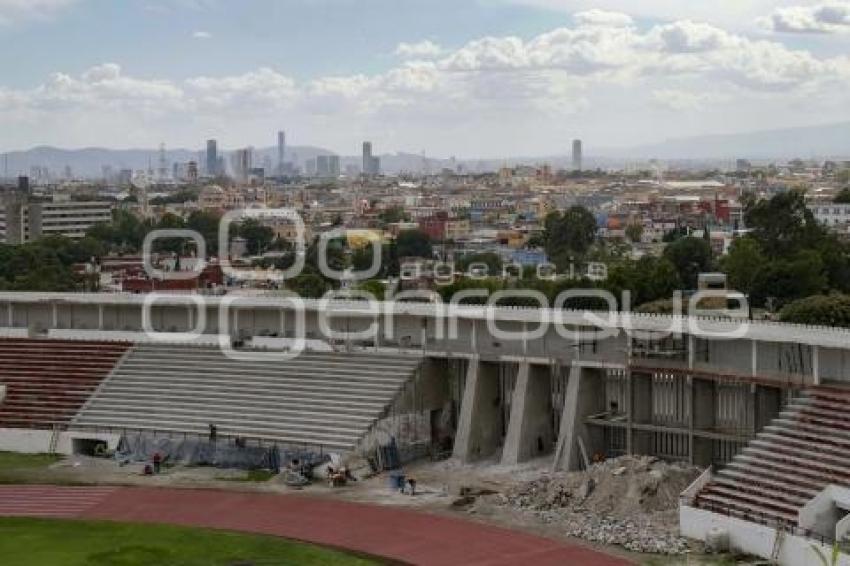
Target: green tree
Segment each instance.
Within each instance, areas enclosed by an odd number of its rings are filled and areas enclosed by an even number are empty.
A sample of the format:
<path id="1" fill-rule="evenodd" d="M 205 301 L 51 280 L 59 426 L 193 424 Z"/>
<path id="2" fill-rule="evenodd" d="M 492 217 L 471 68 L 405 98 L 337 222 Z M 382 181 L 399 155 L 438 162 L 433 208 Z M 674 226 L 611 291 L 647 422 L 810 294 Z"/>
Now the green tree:
<path id="1" fill-rule="evenodd" d="M 642 224 L 638 222 L 632 222 L 627 225 L 625 229 L 625 233 L 627 238 L 632 242 L 636 243 L 640 242 L 644 231 L 644 228 Z"/>
<path id="2" fill-rule="evenodd" d="M 705 240 L 688 236 L 678 239 L 667 245 L 663 254 L 672 264 L 675 268 L 683 285 L 689 289 L 695 289 L 697 285 L 698 273 L 710 270 L 712 263 L 711 247 Z"/>
<path id="3" fill-rule="evenodd" d="M 331 287 L 329 283 L 319 274 L 310 272 L 305 272 L 288 281 L 287 287 L 298 295 L 304 298 L 321 298 Z"/>
<path id="4" fill-rule="evenodd" d="M 410 219 L 403 207 L 399 206 L 394 206 L 381 211 L 378 215 L 379 221 L 384 225 L 406 221 Z"/>
<path id="5" fill-rule="evenodd" d="M 780 320 L 784 322 L 803 324 L 850 327 L 850 296 L 843 294 L 831 294 L 829 295 L 813 295 L 790 303 L 783 307 L 779 314 Z"/>
<path id="6" fill-rule="evenodd" d="M 752 235 L 769 258 L 789 257 L 804 249 L 811 248 L 824 236 L 824 230 L 807 207 L 803 191 L 792 190 L 775 195 L 770 199 L 748 204 L 745 209 L 745 223 L 752 231 Z"/>
<path id="7" fill-rule="evenodd" d="M 748 294 L 752 291 L 753 283 L 758 272 L 768 262 L 756 239 L 745 236 L 732 241 L 728 254 L 722 259 L 721 264 L 723 271 L 727 274 L 729 287 L 733 290 Z"/>
<path id="8" fill-rule="evenodd" d="M 597 227 L 595 218 L 586 208 L 579 206 L 573 206 L 562 214 L 556 211 L 548 214 L 544 222 L 544 235 L 545 249 L 550 260 L 561 270 L 567 269 L 572 261 L 582 259 L 595 239 Z"/>
<path id="9" fill-rule="evenodd" d="M 396 239 L 396 251 L 397 257 L 402 258 L 410 257 L 427 258 L 429 259 L 433 257 L 433 253 L 431 241 L 428 235 L 420 230 L 405 230 L 400 232 Z"/>
<path id="10" fill-rule="evenodd" d="M 385 299 L 386 286 L 379 280 L 372 279 L 364 282 L 359 285 L 358 288 L 373 295 L 376 300 L 381 301 Z"/>
<path id="11" fill-rule="evenodd" d="M 153 245 L 155 251 L 165 251 L 180 254 L 184 252 L 187 243 L 184 238 L 157 238 Z M 182 218 L 176 215 L 169 213 L 165 213 L 160 219 L 154 228 L 159 230 L 180 229 L 184 228 L 185 224 Z"/>
<path id="12" fill-rule="evenodd" d="M 603 286 L 620 300 L 624 291 L 629 291 L 631 295 L 631 305 L 634 306 L 658 300 L 671 299 L 675 291 L 681 288 L 681 284 L 678 273 L 674 265 L 668 259 L 661 257 L 645 256 L 637 260 L 626 260 L 616 263 L 609 270 L 608 277 Z"/>
<path id="13" fill-rule="evenodd" d="M 472 263 L 482 263 L 487 265 L 488 273 L 489 276 L 500 276 L 502 272 L 503 263 L 500 256 L 494 253 L 481 253 L 479 254 L 471 254 L 463 256 L 458 262 L 457 268 L 461 271 L 466 272 Z"/>
<path id="14" fill-rule="evenodd" d="M 259 255 L 268 249 L 274 238 L 274 231 L 269 227 L 262 224 L 257 220 L 253 218 L 247 218 L 240 223 L 237 230 L 238 235 L 246 240 L 246 246 L 249 254 L 254 255 Z"/>
<path id="15" fill-rule="evenodd" d="M 775 260 L 765 264 L 757 273 L 752 283 L 751 300 L 754 305 L 763 306 L 767 304 L 768 299 L 773 299 L 778 308 L 796 299 L 821 293 L 826 289 L 828 281 L 825 273 L 823 260 L 815 251 L 805 251 L 790 259 Z"/>
<path id="16" fill-rule="evenodd" d="M 186 223 L 186 228 L 198 232 L 203 238 L 205 242 L 207 250 L 207 254 L 211 256 L 218 254 L 219 240 L 219 225 L 222 217 L 217 213 L 209 211 L 194 211 L 188 217 Z"/>
<path id="17" fill-rule="evenodd" d="M 837 194 L 833 200 L 834 203 L 841 204 L 846 204 L 850 203 L 850 188 L 844 188 Z M 850 172 L 850 170 L 847 171 Z"/>

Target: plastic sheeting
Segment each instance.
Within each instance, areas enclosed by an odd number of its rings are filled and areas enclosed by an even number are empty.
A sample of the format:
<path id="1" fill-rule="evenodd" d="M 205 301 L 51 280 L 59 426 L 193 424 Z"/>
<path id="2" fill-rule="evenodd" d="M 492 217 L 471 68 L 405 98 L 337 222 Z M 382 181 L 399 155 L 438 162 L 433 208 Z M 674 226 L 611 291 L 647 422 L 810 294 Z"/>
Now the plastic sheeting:
<path id="1" fill-rule="evenodd" d="M 280 469 L 282 458 L 287 462 L 296 458 L 302 461 L 320 463 L 328 457 L 301 450 L 281 450 L 277 445 L 265 446 L 238 444 L 235 440 L 219 438 L 215 441 L 193 437 L 173 437 L 143 433 L 122 434 L 117 447 L 115 457 L 121 461 L 150 462 L 155 453 L 159 453 L 164 463 L 243 469 L 269 469 L 277 473 Z"/>

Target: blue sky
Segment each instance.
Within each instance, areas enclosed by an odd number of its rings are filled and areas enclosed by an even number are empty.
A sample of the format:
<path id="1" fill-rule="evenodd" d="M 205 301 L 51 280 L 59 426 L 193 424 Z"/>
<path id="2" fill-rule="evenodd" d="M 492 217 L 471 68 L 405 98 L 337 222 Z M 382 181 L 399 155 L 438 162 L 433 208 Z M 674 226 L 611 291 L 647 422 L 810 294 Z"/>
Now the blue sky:
<path id="1" fill-rule="evenodd" d="M 213 75 L 243 72 L 248 67 L 268 66 L 301 79 L 330 74 L 369 73 L 384 71 L 398 62 L 393 53 L 399 42 L 427 39 L 446 45 L 461 45 L 472 38 L 488 35 L 534 35 L 568 21 L 568 16 L 549 10 L 507 3 L 447 0 L 270 0 L 208 1 L 150 0 L 146 1 L 86 0 L 59 11 L 47 21 L 31 20 L 0 30 L 0 48 L 11 56 L 0 59 L 0 72 L 8 86 L 28 87 L 54 71 L 77 73 L 103 61 L 115 61 L 139 74 L 175 79 L 198 74 Z M 197 30 L 211 34 L 211 42 L 192 39 Z M 19 62 L 30 59 L 24 67 Z"/>
<path id="2" fill-rule="evenodd" d="M 486 156 L 560 153 L 574 136 L 597 146 L 633 145 L 675 136 L 793 126 L 850 119 L 850 103 L 845 85 L 850 78 L 850 1 L 715 0 L 711 2 L 662 0 L 145 0 L 0 0 L 0 151 L 36 145 L 129 147 L 165 143 L 196 148 L 205 137 L 218 136 L 227 146 L 272 144 L 274 130 L 284 127 L 293 140 L 354 154 L 358 141 L 370 137 L 381 150 L 427 151 L 431 155 Z"/>

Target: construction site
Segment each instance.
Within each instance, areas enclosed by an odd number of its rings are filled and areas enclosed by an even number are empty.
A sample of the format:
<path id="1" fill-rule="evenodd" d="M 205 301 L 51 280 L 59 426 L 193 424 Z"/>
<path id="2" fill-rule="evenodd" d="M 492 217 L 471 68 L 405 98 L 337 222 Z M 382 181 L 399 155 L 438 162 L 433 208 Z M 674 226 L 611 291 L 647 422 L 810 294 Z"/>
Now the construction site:
<path id="1" fill-rule="evenodd" d="M 163 482 L 176 485 L 238 481 L 250 469 L 267 469 L 276 477 L 258 489 L 291 490 L 455 514 L 619 550 L 625 556 L 703 554 L 706 550 L 754 556 L 784 564 L 811 563 L 815 546 L 825 552 L 845 540 L 849 507 L 847 461 L 849 331 L 773 323 L 619 313 L 605 318 L 570 311 L 460 306 L 448 313 L 439 305 L 403 303 L 303 302 L 300 308 L 272 297 L 215 298 L 199 303 L 184 296 L 159 296 L 154 304 L 134 295 L 0 294 L 2 381 L 0 450 L 70 455 L 53 473 L 84 481 Z M 166 471 L 148 478 L 150 464 Z M 195 471 L 200 463 L 219 471 Z"/>

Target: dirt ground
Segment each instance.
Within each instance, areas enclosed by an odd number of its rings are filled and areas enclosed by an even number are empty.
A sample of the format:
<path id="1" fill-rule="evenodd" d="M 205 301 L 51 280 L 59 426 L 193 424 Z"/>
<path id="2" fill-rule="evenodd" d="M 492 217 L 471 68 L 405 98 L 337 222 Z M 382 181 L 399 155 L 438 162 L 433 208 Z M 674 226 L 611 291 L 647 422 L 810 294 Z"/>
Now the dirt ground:
<path id="1" fill-rule="evenodd" d="M 552 480 L 549 457 L 515 466 L 501 466 L 498 462 L 490 461 L 462 464 L 449 460 L 437 462 L 424 461 L 405 466 L 405 476 L 416 478 L 416 496 L 405 495 L 391 488 L 388 473 L 371 476 L 365 463 L 352 465 L 353 475 L 359 479 L 342 487 L 329 487 L 320 469 L 316 470 L 317 479 L 309 485 L 299 488 L 288 487 L 280 475 L 264 481 L 244 471 L 182 466 L 165 467 L 160 475 L 144 476 L 142 464 L 119 465 L 115 460 L 72 456 L 41 469 L 27 471 L 25 480 L 32 483 L 91 484 L 110 484 L 197 488 L 214 488 L 282 493 L 298 493 L 385 505 L 396 505 L 483 522 L 585 545 L 631 559 L 637 563 L 659 565 L 688 564 L 745 564 L 730 557 L 710 557 L 702 555 L 699 547 L 694 545 L 692 555 L 670 556 L 632 552 L 620 546 L 586 541 L 566 534 L 564 524 L 550 515 L 512 504 L 517 494 L 536 482 Z M 674 530 L 678 514 L 670 513 L 670 526 Z"/>

